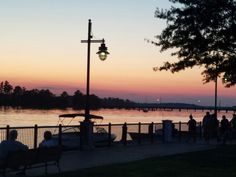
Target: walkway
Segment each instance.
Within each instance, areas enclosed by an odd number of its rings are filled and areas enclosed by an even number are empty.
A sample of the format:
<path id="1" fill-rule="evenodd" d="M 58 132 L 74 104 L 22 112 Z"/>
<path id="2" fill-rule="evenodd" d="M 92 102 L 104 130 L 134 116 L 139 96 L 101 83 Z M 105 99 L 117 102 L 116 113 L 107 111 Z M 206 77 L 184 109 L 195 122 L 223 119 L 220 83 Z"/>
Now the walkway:
<path id="1" fill-rule="evenodd" d="M 199 151 L 214 148 L 216 147 L 216 144 L 211 144 L 211 145 L 203 143 L 190 144 L 188 143 L 159 143 L 161 144 L 145 145 L 136 145 L 128 146 L 124 147 L 124 146 L 115 147 L 98 148 L 93 150 L 87 151 L 76 151 L 64 152 L 60 161 L 60 164 L 62 172 L 70 171 L 74 171 L 80 169 L 94 167 L 103 165 L 121 163 L 139 160 L 151 157 L 163 156 L 183 153 L 195 151 Z M 40 169 L 27 170 L 27 176 L 35 176 L 39 175 L 44 174 L 44 168 L 38 168 Z M 49 173 L 57 173 L 57 168 L 52 166 L 53 167 L 49 167 Z"/>

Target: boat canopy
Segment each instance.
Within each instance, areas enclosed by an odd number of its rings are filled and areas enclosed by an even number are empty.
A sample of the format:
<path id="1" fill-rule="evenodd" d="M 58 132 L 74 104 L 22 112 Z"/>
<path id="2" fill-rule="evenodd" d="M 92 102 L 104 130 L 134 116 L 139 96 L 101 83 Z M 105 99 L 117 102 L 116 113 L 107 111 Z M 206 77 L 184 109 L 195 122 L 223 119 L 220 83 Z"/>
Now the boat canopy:
<path id="1" fill-rule="evenodd" d="M 85 117 L 85 114 L 80 113 L 76 113 L 74 114 L 65 114 L 59 115 L 59 117 L 68 118 L 74 118 L 79 116 L 80 117 Z M 89 114 L 89 119 L 103 119 L 103 117 L 101 116 Z"/>

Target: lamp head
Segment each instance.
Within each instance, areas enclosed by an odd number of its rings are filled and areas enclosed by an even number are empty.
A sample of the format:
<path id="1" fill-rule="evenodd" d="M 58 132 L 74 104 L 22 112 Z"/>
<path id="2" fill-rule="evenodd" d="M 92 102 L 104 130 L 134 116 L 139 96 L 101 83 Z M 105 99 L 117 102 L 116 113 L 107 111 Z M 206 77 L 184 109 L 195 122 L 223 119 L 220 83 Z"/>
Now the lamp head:
<path id="1" fill-rule="evenodd" d="M 99 46 L 99 51 L 97 53 L 99 56 L 100 60 L 104 61 L 105 59 L 106 61 L 107 56 L 109 53 L 107 50 L 107 48 L 104 42 L 104 39 L 103 42 L 102 41 L 100 48 Z"/>

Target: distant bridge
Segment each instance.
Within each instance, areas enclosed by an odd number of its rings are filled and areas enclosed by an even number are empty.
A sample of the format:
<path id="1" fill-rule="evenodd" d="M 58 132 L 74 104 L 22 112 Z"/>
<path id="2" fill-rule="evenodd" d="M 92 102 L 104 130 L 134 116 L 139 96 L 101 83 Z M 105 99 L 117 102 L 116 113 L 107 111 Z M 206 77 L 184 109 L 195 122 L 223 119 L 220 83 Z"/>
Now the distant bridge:
<path id="1" fill-rule="evenodd" d="M 180 111 L 185 110 L 195 110 L 193 111 L 202 110 L 203 112 L 206 111 L 210 111 L 210 112 L 214 111 L 214 107 L 212 106 L 181 106 L 160 106 L 146 105 L 142 105 L 140 106 L 135 107 L 131 108 L 133 109 L 141 111 L 156 111 L 160 110 L 167 111 L 172 111 L 176 110 Z M 236 107 L 218 107 L 217 110 L 219 112 L 223 112 L 221 111 L 228 113 L 226 112 L 231 112 L 236 113 Z"/>

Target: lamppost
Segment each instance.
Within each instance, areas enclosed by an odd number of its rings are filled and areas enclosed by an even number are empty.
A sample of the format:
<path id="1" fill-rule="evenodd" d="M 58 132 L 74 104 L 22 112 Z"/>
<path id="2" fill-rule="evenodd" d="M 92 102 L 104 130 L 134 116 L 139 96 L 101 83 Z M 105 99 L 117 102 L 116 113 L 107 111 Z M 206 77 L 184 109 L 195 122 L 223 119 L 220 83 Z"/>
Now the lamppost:
<path id="1" fill-rule="evenodd" d="M 90 19 L 89 18 L 88 25 L 88 36 L 87 40 L 81 40 L 81 43 L 87 43 L 87 72 L 86 91 L 86 97 L 85 114 L 85 118 L 83 122 L 81 122 L 81 144 L 86 148 L 91 148 L 93 145 L 92 135 L 93 133 L 93 122 L 90 121 L 91 117 L 92 117 L 90 114 L 90 49 L 91 43 L 101 43 L 101 47 L 100 45 L 99 50 L 97 53 L 102 61 L 104 61 L 109 53 L 107 50 L 107 48 L 105 45 L 105 41 L 104 39 L 100 40 L 92 40 L 92 36 L 93 37 L 91 33 L 92 29 L 92 24 Z"/>
<path id="2" fill-rule="evenodd" d="M 217 92 L 218 85 L 217 87 L 218 83 L 217 85 L 218 77 L 218 75 L 216 75 L 215 80 L 215 99 L 214 112 L 216 119 L 217 117 L 217 99 L 218 95 L 217 97 L 218 90 Z"/>
<path id="3" fill-rule="evenodd" d="M 216 119 L 217 117 L 217 112 L 218 106 L 217 108 L 218 96 L 218 82 L 219 70 L 219 66 L 218 68 L 219 64 L 216 63 L 215 66 L 215 99 L 214 112 Z"/>

